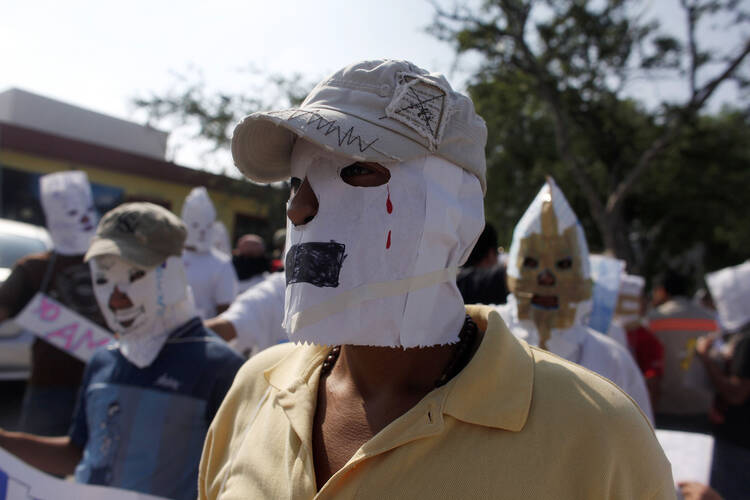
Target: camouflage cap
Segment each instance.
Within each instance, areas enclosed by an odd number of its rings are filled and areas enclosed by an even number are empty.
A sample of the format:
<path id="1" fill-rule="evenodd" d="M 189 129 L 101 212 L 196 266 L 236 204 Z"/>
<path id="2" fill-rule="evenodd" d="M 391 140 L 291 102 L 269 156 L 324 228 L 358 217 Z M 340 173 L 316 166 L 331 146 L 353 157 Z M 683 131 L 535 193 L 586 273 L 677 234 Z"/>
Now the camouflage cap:
<path id="1" fill-rule="evenodd" d="M 136 265 L 149 268 L 159 265 L 170 256 L 181 256 L 187 232 L 182 220 L 167 209 L 151 203 L 139 202 L 123 204 L 106 213 L 101 220 L 91 244 L 84 258 L 85 261 L 100 255 L 116 255 Z"/>

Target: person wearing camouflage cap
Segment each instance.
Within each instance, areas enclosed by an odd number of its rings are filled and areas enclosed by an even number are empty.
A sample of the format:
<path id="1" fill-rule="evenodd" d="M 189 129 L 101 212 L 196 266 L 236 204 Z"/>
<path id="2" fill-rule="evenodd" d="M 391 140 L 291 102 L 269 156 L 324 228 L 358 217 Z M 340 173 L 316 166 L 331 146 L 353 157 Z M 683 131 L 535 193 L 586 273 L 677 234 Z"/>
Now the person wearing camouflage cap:
<path id="1" fill-rule="evenodd" d="M 20 433 L 0 432 L 0 445 L 34 466 L 53 474 L 74 475 L 77 482 L 124 488 L 172 499 L 194 499 L 201 444 L 210 423 L 244 359 L 204 326 L 196 314 L 180 257 L 187 232 L 181 220 L 166 209 L 150 203 L 126 203 L 108 212 L 101 220 L 85 258 L 90 263 L 95 296 L 107 323 L 118 339 L 97 351 L 87 365 L 69 435 L 50 438 Z"/>
<path id="2" fill-rule="evenodd" d="M 285 259 L 286 294 L 283 326 L 292 342 L 271 347 L 248 360 L 211 425 L 204 448 L 199 476 L 199 499 L 290 498 L 591 498 L 667 498 L 673 495 L 670 469 L 649 425 L 634 403 L 610 382 L 514 338 L 493 309 L 475 306 L 465 307 L 455 283 L 457 268 L 464 263 L 484 226 L 486 128 L 469 98 L 453 90 L 445 77 L 400 60 L 372 60 L 349 65 L 320 82 L 298 108 L 250 114 L 236 127 L 231 145 L 235 164 L 251 180 L 266 183 L 291 178 Z"/>

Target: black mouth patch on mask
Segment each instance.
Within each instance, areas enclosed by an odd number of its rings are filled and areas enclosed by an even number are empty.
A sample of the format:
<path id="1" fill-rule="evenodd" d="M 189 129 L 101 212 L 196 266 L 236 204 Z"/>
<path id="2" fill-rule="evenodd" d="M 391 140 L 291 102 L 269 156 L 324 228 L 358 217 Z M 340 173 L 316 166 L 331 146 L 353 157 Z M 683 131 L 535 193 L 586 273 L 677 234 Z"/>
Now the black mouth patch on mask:
<path id="1" fill-rule="evenodd" d="M 339 275 L 345 256 L 345 245 L 332 241 L 327 243 L 321 242 L 312 242 L 299 244 L 291 246 L 286 255 L 285 264 L 286 281 L 287 285 L 294 283 L 309 283 L 318 287 L 337 287 L 339 283 Z"/>

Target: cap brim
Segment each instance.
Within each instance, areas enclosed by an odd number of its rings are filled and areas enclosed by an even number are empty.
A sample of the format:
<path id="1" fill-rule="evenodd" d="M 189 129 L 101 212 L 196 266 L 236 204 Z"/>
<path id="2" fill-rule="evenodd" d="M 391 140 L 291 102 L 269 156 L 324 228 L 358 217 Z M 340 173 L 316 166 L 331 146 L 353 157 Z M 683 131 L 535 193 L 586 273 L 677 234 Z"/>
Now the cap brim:
<path id="1" fill-rule="evenodd" d="M 90 246 L 84 257 L 84 261 L 86 262 L 95 257 L 106 255 L 115 255 L 135 265 L 148 268 L 155 267 L 165 261 L 169 256 L 161 253 L 152 251 L 143 245 L 133 245 L 113 239 L 94 237 Z"/>
<path id="2" fill-rule="evenodd" d="M 404 162 L 431 153 L 428 149 L 408 137 L 364 119 L 326 108 L 292 108 L 286 110 L 254 113 L 244 118 L 234 129 L 231 148 L 235 165 L 246 176 L 255 182 L 266 183 L 284 180 L 290 178 L 290 159 L 296 136 L 302 137 L 326 149 L 346 156 L 358 161 L 368 161 L 384 163 Z"/>

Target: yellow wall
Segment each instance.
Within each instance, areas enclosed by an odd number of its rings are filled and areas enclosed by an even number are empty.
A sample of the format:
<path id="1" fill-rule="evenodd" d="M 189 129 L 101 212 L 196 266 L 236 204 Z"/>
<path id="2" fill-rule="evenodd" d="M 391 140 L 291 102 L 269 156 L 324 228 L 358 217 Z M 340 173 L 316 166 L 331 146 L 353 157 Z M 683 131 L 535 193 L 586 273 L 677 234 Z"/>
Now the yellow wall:
<path id="1" fill-rule="evenodd" d="M 151 178 L 112 172 L 102 168 L 70 162 L 56 160 L 5 150 L 0 152 L 0 165 L 34 173 L 45 174 L 65 170 L 82 170 L 86 172 L 91 182 L 123 188 L 126 195 L 152 197 L 170 201 L 173 211 L 179 215 L 184 201 L 192 186 L 158 180 Z M 234 214 L 238 213 L 265 219 L 270 211 L 268 205 L 258 200 L 208 189 L 209 194 L 217 210 L 217 218 L 223 222 L 231 237 L 234 229 Z"/>

